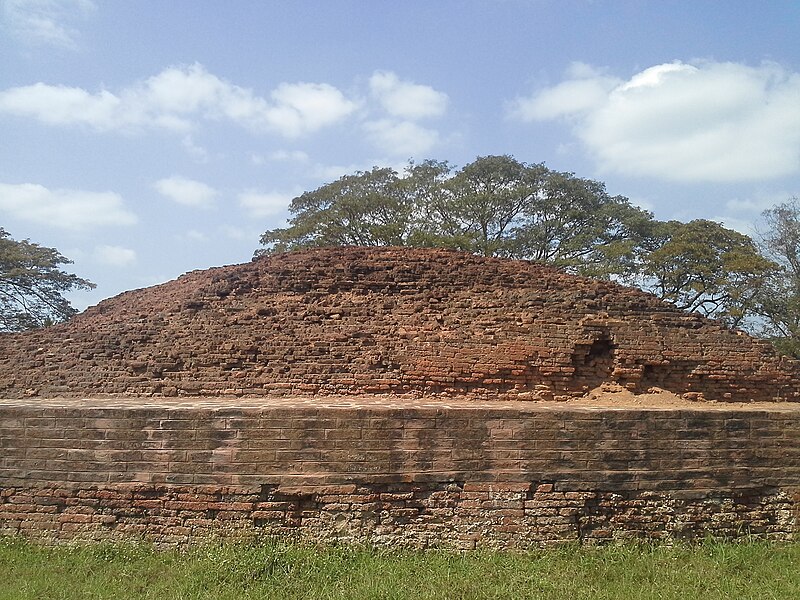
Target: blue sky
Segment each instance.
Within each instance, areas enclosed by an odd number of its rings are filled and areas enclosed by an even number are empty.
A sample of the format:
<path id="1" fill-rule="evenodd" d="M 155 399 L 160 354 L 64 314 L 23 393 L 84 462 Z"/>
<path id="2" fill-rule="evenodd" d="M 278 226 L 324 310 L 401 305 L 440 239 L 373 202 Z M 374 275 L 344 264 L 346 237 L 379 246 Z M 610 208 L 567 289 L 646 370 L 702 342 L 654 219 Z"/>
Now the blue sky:
<path id="1" fill-rule="evenodd" d="M 79 309 L 119 292 L 169 280 L 187 271 L 249 260 L 263 231 L 283 224 L 291 197 L 357 170 L 435 158 L 460 166 L 486 154 L 513 154 L 517 159 L 605 181 L 611 194 L 624 194 L 662 219 L 712 218 L 750 234 L 763 210 L 800 192 L 800 1 L 426 0 L 384 1 L 0 0 L 0 224 L 14 236 L 53 246 L 75 261 L 70 270 L 97 283 L 97 289 L 71 296 Z"/>

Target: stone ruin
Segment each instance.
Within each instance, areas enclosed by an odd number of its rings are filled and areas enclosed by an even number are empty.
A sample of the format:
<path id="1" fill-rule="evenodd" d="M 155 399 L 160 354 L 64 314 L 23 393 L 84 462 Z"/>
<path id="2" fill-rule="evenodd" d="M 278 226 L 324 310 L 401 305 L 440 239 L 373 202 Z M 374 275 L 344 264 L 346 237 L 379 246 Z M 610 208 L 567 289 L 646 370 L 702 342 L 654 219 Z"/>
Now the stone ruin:
<path id="1" fill-rule="evenodd" d="M 529 262 L 479 257 L 445 250 L 386 248 L 335 248 L 304 251 L 261 258 L 246 264 L 193 272 L 160 286 L 128 292 L 93 307 L 64 325 L 21 334 L 0 336 L 0 397 L 125 395 L 130 396 L 313 396 L 379 394 L 550 400 L 580 396 L 603 383 L 616 383 L 638 394 L 656 387 L 688 398 L 722 401 L 795 401 L 800 399 L 800 372 L 796 362 L 780 357 L 765 343 L 695 314 L 687 314 L 643 292 L 611 283 L 568 275 L 550 267 Z"/>
<path id="2" fill-rule="evenodd" d="M 800 531 L 800 383 L 797 362 L 777 356 L 769 345 L 697 315 L 686 314 L 648 294 L 611 283 L 576 277 L 534 263 L 484 258 L 442 250 L 339 247 L 272 256 L 246 264 L 190 273 L 172 282 L 108 299 L 63 325 L 26 333 L 0 335 L 0 535 L 21 535 L 42 541 L 143 539 L 160 544 L 179 544 L 211 536 L 288 536 L 315 541 L 382 545 L 520 548 L 564 542 L 592 544 L 624 539 L 702 539 L 709 536 L 794 540 Z M 627 404 L 574 400 L 603 385 L 642 394 Z M 636 404 L 649 394 L 657 403 Z"/>

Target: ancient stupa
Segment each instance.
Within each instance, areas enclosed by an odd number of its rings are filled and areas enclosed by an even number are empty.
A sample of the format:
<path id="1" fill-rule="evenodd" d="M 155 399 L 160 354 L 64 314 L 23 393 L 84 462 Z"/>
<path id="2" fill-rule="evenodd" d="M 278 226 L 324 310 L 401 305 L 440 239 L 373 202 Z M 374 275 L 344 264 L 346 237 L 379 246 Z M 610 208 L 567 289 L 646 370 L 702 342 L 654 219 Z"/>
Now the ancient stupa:
<path id="1" fill-rule="evenodd" d="M 447 250 L 392 248 L 335 248 L 310 250 L 261 258 L 245 264 L 192 272 L 166 284 L 121 294 L 85 311 L 66 324 L 26 333 L 0 336 L 0 397 L 115 396 L 320 396 L 370 394 L 548 400 L 581 396 L 603 383 L 615 383 L 637 394 L 656 387 L 692 399 L 723 401 L 800 401 L 800 370 L 795 362 L 777 355 L 769 345 L 695 314 L 687 314 L 648 294 L 613 283 L 568 275 L 555 269 L 531 262 L 479 257 Z"/>

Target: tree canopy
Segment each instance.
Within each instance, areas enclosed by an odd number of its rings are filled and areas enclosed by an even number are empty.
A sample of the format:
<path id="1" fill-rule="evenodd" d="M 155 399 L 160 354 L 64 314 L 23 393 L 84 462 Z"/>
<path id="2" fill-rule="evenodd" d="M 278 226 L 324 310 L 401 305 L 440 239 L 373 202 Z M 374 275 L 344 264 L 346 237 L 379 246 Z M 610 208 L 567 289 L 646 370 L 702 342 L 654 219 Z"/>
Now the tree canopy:
<path id="1" fill-rule="evenodd" d="M 0 227 L 0 333 L 37 328 L 65 320 L 77 312 L 62 295 L 70 290 L 94 288 L 93 283 L 62 270 L 59 266 L 72 263 L 55 249 L 41 246 L 28 240 L 15 241 L 6 230 Z"/>
<path id="2" fill-rule="evenodd" d="M 738 326 L 753 309 L 755 297 L 777 265 L 761 255 L 752 239 L 745 235 L 708 220 L 694 220 L 687 223 L 675 221 L 659 222 L 652 229 L 649 252 L 644 255 L 640 273 L 641 286 L 682 309 L 726 321 L 729 325 Z"/>

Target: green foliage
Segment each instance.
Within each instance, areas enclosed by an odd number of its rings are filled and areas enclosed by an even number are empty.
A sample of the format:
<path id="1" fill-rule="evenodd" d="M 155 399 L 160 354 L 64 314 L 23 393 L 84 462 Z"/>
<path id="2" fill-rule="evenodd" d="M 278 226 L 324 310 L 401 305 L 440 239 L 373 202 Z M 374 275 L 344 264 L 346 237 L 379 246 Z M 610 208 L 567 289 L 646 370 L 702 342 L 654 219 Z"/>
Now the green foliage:
<path id="1" fill-rule="evenodd" d="M 94 287 L 93 283 L 61 270 L 60 265 L 72 263 L 55 249 L 40 246 L 27 240 L 15 241 L 4 229 L 0 227 L 0 332 L 18 331 L 46 326 L 69 318 L 76 312 L 62 294 L 74 289 L 86 289 Z"/>
<path id="2" fill-rule="evenodd" d="M 261 237 L 261 243 L 270 247 L 270 251 L 281 252 L 307 247 L 358 245 L 363 246 L 405 245 L 411 232 L 414 209 L 414 201 L 407 183 L 401 180 L 393 169 L 376 167 L 369 171 L 345 176 L 312 192 L 307 192 L 292 200 L 289 211 L 294 215 L 288 227 L 268 231 Z"/>
<path id="3" fill-rule="evenodd" d="M 777 265 L 760 254 L 754 242 L 747 236 L 724 227 L 718 223 L 706 220 L 695 220 L 688 223 L 673 221 L 658 223 L 648 243 L 650 247 L 644 258 L 641 270 L 645 286 L 651 288 L 655 294 L 685 310 L 724 320 L 731 325 L 738 325 L 752 309 L 758 292 Z"/>
<path id="4" fill-rule="evenodd" d="M 539 192 L 545 171 L 542 165 L 525 165 L 508 156 L 488 156 L 479 158 L 442 183 L 442 187 L 434 202 L 420 204 L 420 210 L 426 215 L 425 232 L 429 239 L 439 240 L 439 244 L 485 256 L 514 256 L 519 253 L 514 228 L 520 224 L 525 210 Z"/>
<path id="5" fill-rule="evenodd" d="M 800 358 L 800 205 L 797 198 L 793 198 L 762 213 L 766 227 L 760 238 L 763 253 L 779 265 L 767 279 L 757 295 L 755 312 L 760 318 L 757 332 L 763 336 L 769 338 L 780 351 L 796 358 Z"/>
<path id="6" fill-rule="evenodd" d="M 480 599 L 501 598 L 558 600 L 563 599 L 723 599 L 800 598 L 800 544 L 787 544 L 708 542 L 693 546 L 660 546 L 625 544 L 596 548 L 569 546 L 526 552 L 470 552 L 383 550 L 343 546 L 329 547 L 294 545 L 276 541 L 212 544 L 182 550 L 157 551 L 147 545 L 114 545 L 43 547 L 0 537 L 0 600 L 51 600 L 76 598 L 150 600 L 303 599 Z"/>
<path id="7" fill-rule="evenodd" d="M 553 264 L 574 273 L 603 278 L 615 275 L 624 279 L 632 272 L 642 245 L 653 223 L 651 214 L 631 205 L 628 199 L 622 196 L 610 196 L 601 182 L 576 177 L 573 173 L 547 172 L 543 175 L 541 191 L 525 206 L 523 222 L 515 231 L 518 246 L 517 257 Z"/>

